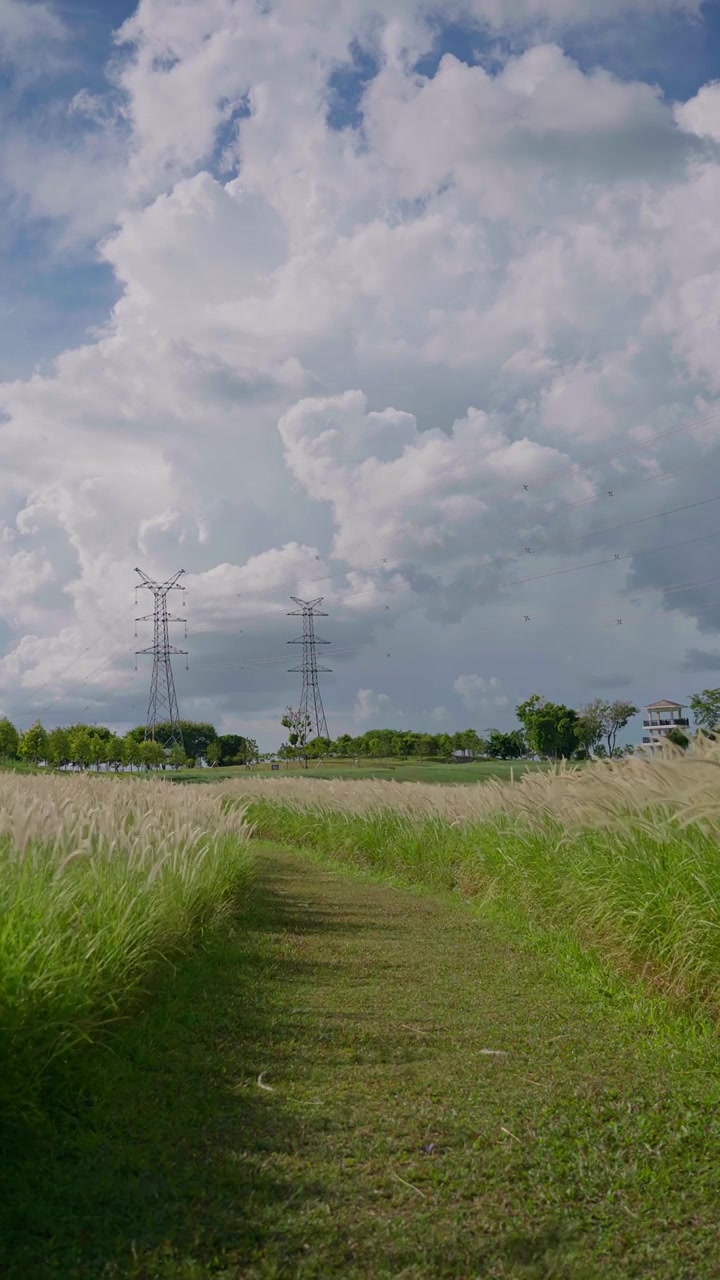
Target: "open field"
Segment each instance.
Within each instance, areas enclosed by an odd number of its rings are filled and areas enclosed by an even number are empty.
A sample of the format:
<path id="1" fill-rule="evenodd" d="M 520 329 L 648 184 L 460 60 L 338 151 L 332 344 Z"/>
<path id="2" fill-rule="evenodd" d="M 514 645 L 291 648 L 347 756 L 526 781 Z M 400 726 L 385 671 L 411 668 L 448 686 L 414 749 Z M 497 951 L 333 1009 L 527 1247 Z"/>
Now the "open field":
<path id="1" fill-rule="evenodd" d="M 283 1277 L 430 1280 L 540 1280 L 712 1280 L 717 1274 L 717 1203 L 720 1196 L 720 998 L 719 749 L 690 755 L 530 773 L 512 785 L 493 778 L 476 787 L 297 777 L 231 777 L 198 789 L 107 777 L 0 778 L 2 1068 L 4 1115 L 36 1122 L 0 1136 L 6 1191 L 0 1204 L 0 1272 L 10 1280 L 82 1280 L 93 1275 L 132 1280 L 279 1280 Z"/>
<path id="2" fill-rule="evenodd" d="M 717 1205 L 720 1194 L 719 1051 L 718 1040 L 663 1017 L 578 954 L 544 955 L 521 930 L 489 921 L 456 896 L 396 890 L 323 861 L 260 850 L 260 874 L 249 913 L 217 931 L 213 943 L 187 957 L 138 1021 L 115 1034 L 112 1053 L 90 1056 L 82 1094 L 59 1120 L 51 1139 L 17 1151 L 0 1204 L 0 1271 L 7 1280 L 79 1280 L 103 1276 L 133 1280 L 326 1280 L 469 1280 L 679 1280 L 717 1277 Z"/>
<path id="3" fill-rule="evenodd" d="M 231 778 L 268 777 L 275 781 L 280 777 L 299 777 L 304 779 L 377 780 L 432 783 L 449 785 L 470 784 L 494 779 L 509 780 L 511 776 L 519 777 L 528 772 L 544 771 L 549 767 L 545 762 L 498 760 L 480 760 L 461 764 L 420 760 L 412 762 L 395 759 L 363 760 L 356 767 L 351 760 L 338 759 L 320 764 L 309 762 L 308 769 L 298 762 L 282 763 L 278 772 L 272 772 L 269 764 L 206 769 L 182 770 L 166 775 L 174 780 L 186 782 L 207 782 Z"/>
<path id="4" fill-rule="evenodd" d="M 41 1104 L 47 1083 L 79 1046 L 86 1046 L 108 1025 L 127 1012 L 155 971 L 205 931 L 249 883 L 251 860 L 242 810 L 227 810 L 218 792 L 167 788 L 158 783 L 115 785 L 109 778 L 5 775 L 0 778 L 0 1112 L 4 1117 L 27 1114 Z"/>
<path id="5" fill-rule="evenodd" d="M 638 759 L 527 775 L 511 786 L 493 779 L 480 788 L 454 788 L 374 782 L 240 779 L 223 785 L 227 796 L 250 804 L 249 817 L 264 837 L 287 844 L 305 846 L 408 881 L 456 891 L 480 899 L 488 910 L 521 912 L 548 931 L 569 929 L 579 942 L 608 958 L 619 971 L 638 973 L 676 999 L 720 1013 L 720 861 L 717 854 L 720 831 L 720 752 L 708 749 L 653 762 Z"/>

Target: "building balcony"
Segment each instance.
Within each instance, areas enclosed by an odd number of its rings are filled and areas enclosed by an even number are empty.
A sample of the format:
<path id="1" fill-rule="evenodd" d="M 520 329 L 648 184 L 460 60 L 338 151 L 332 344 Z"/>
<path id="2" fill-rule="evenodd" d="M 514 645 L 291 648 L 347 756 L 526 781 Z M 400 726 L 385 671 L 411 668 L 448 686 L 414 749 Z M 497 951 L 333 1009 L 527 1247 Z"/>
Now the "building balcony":
<path id="1" fill-rule="evenodd" d="M 642 740 L 643 744 L 651 744 L 653 740 L 650 736 L 643 736 Z"/>
<path id="2" fill-rule="evenodd" d="M 674 717 L 669 719 L 653 720 L 643 719 L 643 727 L 649 727 L 654 729 L 678 727 L 689 727 L 690 722 L 688 717 Z"/>

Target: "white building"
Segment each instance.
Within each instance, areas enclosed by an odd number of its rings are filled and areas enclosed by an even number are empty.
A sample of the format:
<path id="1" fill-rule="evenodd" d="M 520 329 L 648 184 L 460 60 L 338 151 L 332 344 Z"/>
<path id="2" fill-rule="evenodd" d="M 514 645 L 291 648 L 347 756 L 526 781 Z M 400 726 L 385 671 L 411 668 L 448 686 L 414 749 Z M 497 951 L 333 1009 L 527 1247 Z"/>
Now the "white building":
<path id="1" fill-rule="evenodd" d="M 650 748 L 653 754 L 671 729 L 676 728 L 687 731 L 690 725 L 690 718 L 685 714 L 686 708 L 675 702 L 667 700 L 661 700 L 646 707 L 647 717 L 643 719 L 643 726 L 646 732 L 643 736 L 643 745 Z"/>

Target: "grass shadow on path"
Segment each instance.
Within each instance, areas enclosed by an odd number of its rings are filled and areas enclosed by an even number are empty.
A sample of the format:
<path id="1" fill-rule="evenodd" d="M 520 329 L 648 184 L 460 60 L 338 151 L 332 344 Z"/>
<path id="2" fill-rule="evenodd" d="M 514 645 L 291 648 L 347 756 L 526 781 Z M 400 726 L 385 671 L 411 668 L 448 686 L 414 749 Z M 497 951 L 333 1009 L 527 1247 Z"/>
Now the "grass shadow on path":
<path id="1" fill-rule="evenodd" d="M 0 1206 L 0 1275 L 6 1280 L 277 1280 L 337 1276 L 349 1280 L 481 1280 L 706 1280 L 719 1275 L 717 1240 L 720 1148 L 714 1054 L 700 1055 L 698 1080 L 686 1079 L 690 1048 L 670 1057 L 642 1047 L 636 1031 L 575 982 L 472 913 L 465 905 L 324 871 L 305 858 L 260 851 L 260 881 L 250 911 L 182 965 L 141 1017 L 83 1063 L 82 1088 L 52 1134 L 17 1155 Z"/>
<path id="2" fill-rule="evenodd" d="M 304 1129 L 271 1087 L 263 1089 L 262 1072 L 274 1076 L 285 1051 L 292 1057 L 293 1020 L 278 1019 L 273 1010 L 273 984 L 301 977 L 306 965 L 289 953 L 278 955 L 277 936 L 294 929 L 319 930 L 324 922 L 317 912 L 294 912 L 265 885 L 256 892 L 248 915 L 227 926 L 201 951 L 183 961 L 136 1023 L 116 1032 L 105 1048 L 95 1047 L 83 1063 L 69 1070 L 62 1092 L 64 1101 L 52 1130 L 25 1135 L 21 1145 L 2 1153 L 4 1190 L 0 1207 L 0 1272 L 6 1280 L 96 1277 L 194 1277 L 215 1274 L 241 1275 L 262 1256 L 267 1237 L 287 1233 L 287 1207 L 300 1197 L 321 1198 L 322 1187 L 285 1180 L 281 1171 L 283 1155 L 302 1144 Z M 308 1123 L 323 1125 L 317 1115 Z"/>

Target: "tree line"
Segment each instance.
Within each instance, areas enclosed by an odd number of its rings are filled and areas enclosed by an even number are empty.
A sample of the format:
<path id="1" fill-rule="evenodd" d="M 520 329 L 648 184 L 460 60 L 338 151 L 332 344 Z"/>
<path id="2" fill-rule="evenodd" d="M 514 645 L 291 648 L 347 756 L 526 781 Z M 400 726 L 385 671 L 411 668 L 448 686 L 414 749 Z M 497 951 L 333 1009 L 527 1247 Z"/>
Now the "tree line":
<path id="1" fill-rule="evenodd" d="M 283 759 L 331 756 L 344 758 L 421 757 L 449 758 L 455 756 L 518 759 L 530 755 L 556 760 L 616 757 L 633 753 L 632 744 L 618 745 L 618 736 L 640 709 L 628 701 L 597 698 L 575 709 L 534 694 L 515 708 L 520 727 L 505 732 L 490 728 L 482 738 L 474 728 L 458 732 L 433 734 L 389 729 L 372 729 L 359 736 L 341 735 L 337 740 L 321 737 L 309 738 L 310 721 L 301 711 L 288 707 L 280 723 L 290 732 L 277 754 Z M 720 725 L 720 688 L 691 695 L 689 703 L 699 730 L 713 738 L 713 730 Z M 669 741 L 682 748 L 689 746 L 690 738 L 680 727 L 673 727 L 666 736 Z"/>
<path id="2" fill-rule="evenodd" d="M 0 759 L 37 764 L 43 763 L 56 768 L 78 768 L 145 769 L 194 767 L 199 761 L 209 766 L 249 764 L 261 757 L 257 745 L 251 738 L 235 734 L 218 735 L 214 725 L 184 720 L 179 723 L 184 745 L 171 744 L 171 728 L 168 724 L 156 726 L 155 739 L 146 739 L 146 726 L 137 726 L 121 737 L 105 726 L 80 723 L 47 730 L 38 720 L 22 734 L 6 716 L 0 720 Z"/>
<path id="3" fill-rule="evenodd" d="M 492 727 L 483 738 L 474 728 L 452 733 L 420 733 L 406 730 L 372 729 L 359 736 L 344 734 L 334 740 L 323 737 L 309 738 L 310 720 L 303 712 L 288 706 L 281 722 L 289 734 L 277 753 L 281 759 L 333 757 L 348 758 L 419 757 L 450 758 L 455 756 L 515 759 L 533 755 L 555 759 L 622 755 L 632 747 L 620 748 L 617 743 L 618 733 L 639 710 L 632 704 L 621 700 L 610 702 L 598 699 L 576 710 L 534 695 L 515 709 L 521 727 L 504 732 Z"/>
<path id="4" fill-rule="evenodd" d="M 377 728 L 358 735 L 342 734 L 337 739 L 309 737 L 309 719 L 289 706 L 281 722 L 288 736 L 277 752 L 261 753 L 252 737 L 236 734 L 219 734 L 210 722 L 179 721 L 184 746 L 170 745 L 170 725 L 157 725 L 155 739 L 146 740 L 146 726 L 137 726 L 121 737 L 105 726 L 80 723 L 47 730 L 39 720 L 21 733 L 7 717 L 0 718 L 0 759 L 63 768 L 140 769 L 243 765 L 274 759 L 338 757 L 343 758 L 465 758 L 518 759 L 531 754 L 552 759 L 615 756 L 633 751 L 632 746 L 619 747 L 617 736 L 639 709 L 625 700 L 608 701 L 598 698 L 576 709 L 533 695 L 515 708 L 520 727 L 505 732 L 492 728 L 482 736 L 474 729 L 439 733 Z M 720 687 L 691 695 L 689 703 L 698 730 L 713 739 L 720 730 Z M 685 749 L 691 738 L 680 728 L 672 728 L 666 738 Z"/>

